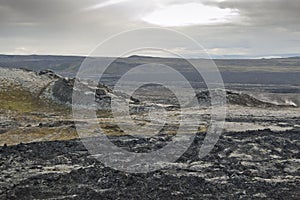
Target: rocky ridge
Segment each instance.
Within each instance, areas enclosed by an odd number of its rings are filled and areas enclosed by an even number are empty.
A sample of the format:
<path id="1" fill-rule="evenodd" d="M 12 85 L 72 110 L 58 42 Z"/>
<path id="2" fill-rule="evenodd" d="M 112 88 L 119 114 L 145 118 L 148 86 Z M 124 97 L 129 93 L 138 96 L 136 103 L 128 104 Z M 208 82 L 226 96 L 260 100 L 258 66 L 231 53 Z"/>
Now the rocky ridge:
<path id="1" fill-rule="evenodd" d="M 45 70 L 38 73 L 31 71 L 19 69 L 14 69 L 0 68 L 0 91 L 7 91 L 5 90 L 20 88 L 28 91 L 37 97 L 56 102 L 65 105 L 72 105 L 72 96 L 73 92 L 83 93 L 92 92 L 91 95 L 95 90 L 95 97 L 99 110 L 109 110 L 111 97 L 116 94 L 121 99 L 128 99 L 131 103 L 136 104 L 141 102 L 136 98 L 127 96 L 119 92 L 115 94 L 106 86 L 102 84 L 97 84 L 96 89 L 89 86 L 89 82 L 79 81 L 79 90 L 74 89 L 75 78 L 71 79 L 62 77 L 49 70 Z M 231 91 L 228 91 L 226 96 L 228 104 L 238 105 L 252 107 L 275 107 L 279 106 L 288 107 L 295 107 L 296 105 L 291 105 L 287 104 L 279 105 L 272 103 L 259 100 L 247 94 L 239 93 Z M 209 91 L 200 91 L 197 95 L 198 100 L 201 105 L 209 106 L 210 102 Z"/>

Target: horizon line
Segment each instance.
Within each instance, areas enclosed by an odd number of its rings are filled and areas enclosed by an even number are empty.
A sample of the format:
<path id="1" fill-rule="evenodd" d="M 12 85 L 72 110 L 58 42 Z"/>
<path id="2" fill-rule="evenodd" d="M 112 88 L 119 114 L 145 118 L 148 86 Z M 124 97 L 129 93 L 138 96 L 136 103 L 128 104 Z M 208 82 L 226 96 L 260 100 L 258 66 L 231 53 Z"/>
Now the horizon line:
<path id="1" fill-rule="evenodd" d="M 253 60 L 270 59 L 281 59 L 296 58 L 300 58 L 300 53 L 298 54 L 290 53 L 292 54 L 285 54 L 265 55 L 210 55 L 208 54 L 209 57 L 214 60 L 245 60 L 249 59 Z M 93 56 L 77 54 L 42 54 L 44 53 L 38 54 L 20 54 L 0 53 L 0 56 L 42 56 L 63 57 L 82 57 L 89 58 L 87 57 L 94 58 L 130 58 L 132 57 L 149 58 L 172 59 L 182 59 L 184 58 L 172 57 L 157 56 L 149 55 L 140 55 L 138 54 L 125 57 L 109 56 Z M 187 57 L 186 59 L 208 59 L 210 58 L 196 57 Z"/>

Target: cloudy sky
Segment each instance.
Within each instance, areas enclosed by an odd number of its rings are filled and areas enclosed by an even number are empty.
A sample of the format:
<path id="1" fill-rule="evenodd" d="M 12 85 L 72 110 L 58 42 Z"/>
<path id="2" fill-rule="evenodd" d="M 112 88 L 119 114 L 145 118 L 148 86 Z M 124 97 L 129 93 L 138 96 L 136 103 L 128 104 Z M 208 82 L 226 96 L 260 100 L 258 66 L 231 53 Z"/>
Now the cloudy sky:
<path id="1" fill-rule="evenodd" d="M 161 27 L 173 29 L 181 32 L 195 39 L 213 56 L 226 56 L 231 55 L 251 57 L 296 54 L 300 54 L 300 0 L 150 0 L 144 1 L 138 0 L 19 0 L 0 0 L 0 54 L 38 54 L 87 55 L 101 42 L 111 36 L 123 31 L 146 27 Z M 181 53 L 193 57 L 197 57 L 197 53 L 187 47 L 179 48 L 177 53 Z"/>

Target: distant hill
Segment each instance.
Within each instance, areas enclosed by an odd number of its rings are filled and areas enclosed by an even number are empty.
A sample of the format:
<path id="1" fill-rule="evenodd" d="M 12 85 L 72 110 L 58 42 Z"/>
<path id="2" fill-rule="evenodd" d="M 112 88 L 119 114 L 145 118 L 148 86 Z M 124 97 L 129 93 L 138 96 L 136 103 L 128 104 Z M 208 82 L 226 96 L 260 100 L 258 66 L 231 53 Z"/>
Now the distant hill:
<path id="1" fill-rule="evenodd" d="M 47 69 L 51 69 L 57 71 L 68 71 L 72 72 L 77 70 L 82 62 L 85 58 L 86 57 L 68 56 L 59 56 L 37 55 L 22 56 L 16 55 L 0 55 L 0 67 L 15 68 L 23 68 L 36 71 L 39 71 Z"/>
<path id="2" fill-rule="evenodd" d="M 86 57 L 80 56 L 64 56 L 42 55 L 0 55 L 0 67 L 11 68 L 21 68 L 38 71 L 49 69 L 59 73 L 68 73 L 75 74 Z M 292 57 L 290 58 L 259 59 L 213 59 L 221 71 L 248 72 L 248 71 L 281 72 L 300 72 L 300 57 Z M 127 58 L 120 58 L 116 59 L 111 70 L 107 73 L 117 73 L 131 68 L 141 64 L 152 63 L 152 62 L 164 64 L 180 69 L 188 68 L 189 63 L 184 60 L 176 58 L 162 58 L 134 55 Z M 202 60 L 200 59 L 193 59 L 199 62 Z M 99 58 L 100 60 L 107 58 Z"/>

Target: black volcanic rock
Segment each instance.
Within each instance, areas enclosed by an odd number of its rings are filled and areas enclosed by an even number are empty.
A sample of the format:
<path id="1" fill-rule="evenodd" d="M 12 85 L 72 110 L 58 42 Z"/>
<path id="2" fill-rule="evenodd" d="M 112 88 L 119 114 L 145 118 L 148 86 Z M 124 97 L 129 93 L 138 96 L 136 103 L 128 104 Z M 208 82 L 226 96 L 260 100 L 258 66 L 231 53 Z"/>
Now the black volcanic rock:
<path id="1" fill-rule="evenodd" d="M 74 80 L 58 79 L 60 80 L 55 81 L 55 82 L 52 88 L 52 93 L 53 97 L 61 102 L 68 104 L 72 104 L 72 96 L 74 84 Z"/>
<path id="2" fill-rule="evenodd" d="M 62 77 L 58 75 L 54 72 L 51 70 L 43 70 L 39 72 L 38 75 L 46 75 L 51 78 L 59 79 L 63 78 Z"/>
<path id="3" fill-rule="evenodd" d="M 205 135 L 201 134 L 197 135 L 193 143 L 186 153 L 177 161 L 160 170 L 143 174 L 131 174 L 119 171 L 106 167 L 101 163 L 93 158 L 85 148 L 78 140 L 21 144 L 16 146 L 0 147 L 0 161 L 1 165 L 0 184 L 0 199 L 39 199 L 43 198 L 62 199 L 240 199 L 258 199 L 262 198 L 273 199 L 300 199 L 299 188 L 300 184 L 299 177 L 300 173 L 299 166 L 299 131 L 295 130 L 283 132 L 273 132 L 268 130 L 234 133 L 226 133 L 222 135 L 211 153 L 202 159 L 198 159 L 198 151 Z M 120 137 L 116 136 L 109 139 L 122 142 L 123 147 L 127 147 L 132 150 L 136 149 L 152 147 L 154 143 L 167 142 L 166 138 L 162 134 L 160 139 L 153 139 L 140 142 L 125 136 Z"/>

